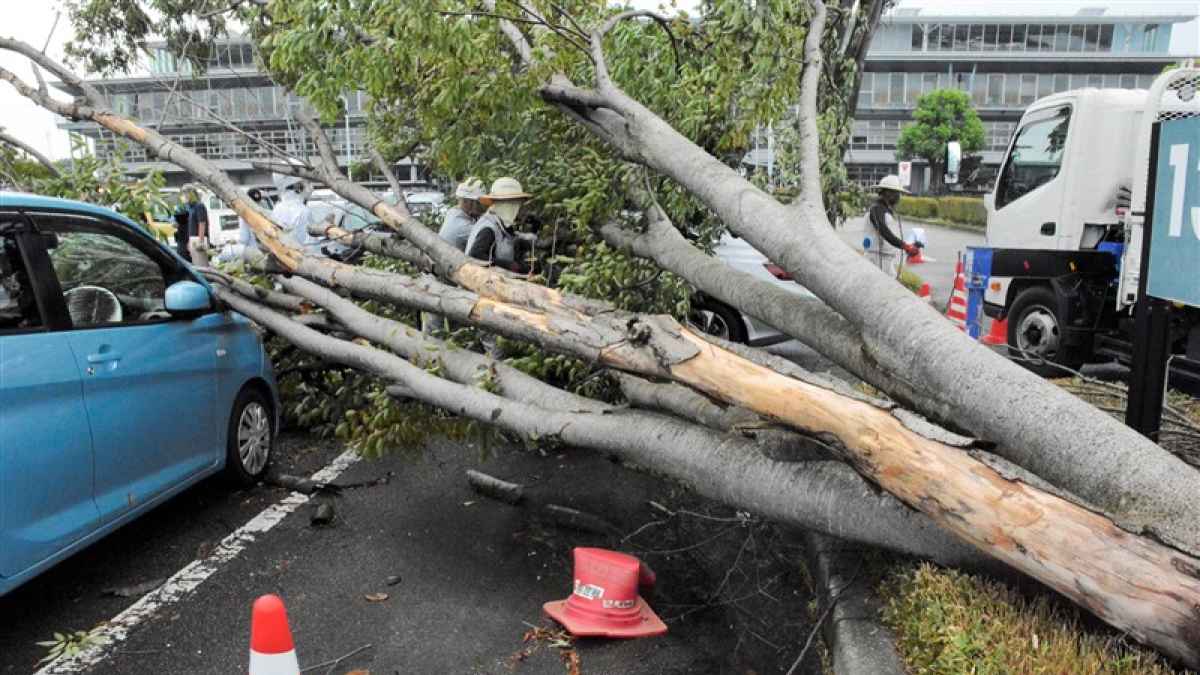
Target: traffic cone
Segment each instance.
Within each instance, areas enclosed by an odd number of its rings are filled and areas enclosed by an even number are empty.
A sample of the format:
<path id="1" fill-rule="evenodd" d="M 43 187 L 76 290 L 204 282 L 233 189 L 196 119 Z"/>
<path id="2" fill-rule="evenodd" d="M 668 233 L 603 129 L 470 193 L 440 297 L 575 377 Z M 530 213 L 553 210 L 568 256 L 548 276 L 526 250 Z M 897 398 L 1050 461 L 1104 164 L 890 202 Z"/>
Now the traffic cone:
<path id="1" fill-rule="evenodd" d="M 918 297 L 927 302 L 932 303 L 931 288 L 930 284 L 927 282 L 923 282 L 917 293 Z"/>
<path id="2" fill-rule="evenodd" d="M 258 598 L 253 604 L 249 668 L 249 675 L 300 675 L 300 670 L 282 598 L 269 593 Z"/>
<path id="3" fill-rule="evenodd" d="M 908 256 L 906 261 L 908 265 L 913 265 L 922 264 L 926 262 L 923 256 L 923 248 L 917 248 L 915 254 Z"/>
<path id="4" fill-rule="evenodd" d="M 1007 336 L 1007 318 L 1003 319 L 993 319 L 988 334 L 982 337 L 982 343 L 991 346 L 1006 345 L 1008 341 Z"/>
<path id="5" fill-rule="evenodd" d="M 618 638 L 650 637 L 667 633 L 667 627 L 638 593 L 639 577 L 645 586 L 650 574 L 643 574 L 641 562 L 633 556 L 605 549 L 579 547 L 574 549 L 574 581 L 572 594 L 565 600 L 549 602 L 542 607 L 546 614 L 562 625 L 573 635 Z"/>
<path id="6" fill-rule="evenodd" d="M 952 321 L 961 331 L 966 332 L 967 290 L 962 258 L 960 257 L 956 265 L 953 289 L 946 312 L 946 317 Z"/>

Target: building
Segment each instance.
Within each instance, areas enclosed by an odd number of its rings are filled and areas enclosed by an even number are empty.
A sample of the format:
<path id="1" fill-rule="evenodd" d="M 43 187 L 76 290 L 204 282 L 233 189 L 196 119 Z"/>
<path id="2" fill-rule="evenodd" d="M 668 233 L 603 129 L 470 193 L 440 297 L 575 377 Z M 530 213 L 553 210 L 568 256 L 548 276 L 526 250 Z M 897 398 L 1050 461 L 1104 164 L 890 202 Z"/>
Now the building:
<path id="1" fill-rule="evenodd" d="M 115 112 L 134 118 L 220 167 L 239 185 L 270 185 L 271 175 L 250 165 L 253 160 L 280 160 L 283 156 L 310 157 L 317 155 L 314 143 L 294 117 L 303 102 L 271 81 L 267 74 L 257 68 L 251 43 L 236 37 L 217 42 L 203 74 L 192 73 L 191 63 L 176 58 L 161 45 L 154 46 L 144 73 L 130 77 L 89 81 L 108 97 Z M 128 142 L 91 122 L 67 122 L 60 126 L 90 139 L 96 156 L 107 157 L 117 153 L 131 174 L 143 174 L 155 169 L 163 173 L 168 186 L 178 186 L 192 179 L 176 165 L 158 160 L 140 145 Z M 348 91 L 344 96 L 346 114 L 327 130 L 344 172 L 353 165 L 370 166 L 366 145 L 366 94 Z M 406 160 L 393 167 L 402 185 L 426 186 L 428 177 L 421 166 Z M 372 171 L 372 176 L 353 175 L 354 180 L 382 188 L 387 186 L 383 176 Z M 55 85 L 70 93 L 66 84 Z"/>
<path id="2" fill-rule="evenodd" d="M 851 179 L 868 186 L 898 169 L 894 146 L 902 128 L 910 122 L 918 97 L 934 89 L 953 87 L 968 92 L 985 128 L 985 143 L 981 155 L 980 185 L 989 186 L 1024 109 L 1035 100 L 1056 92 L 1087 87 L 1146 88 L 1167 65 L 1200 52 L 1200 2 L 1118 2 L 1094 0 L 956 0 L 901 0 L 884 17 L 868 51 L 846 163 Z M 911 185 L 917 192 L 928 188 L 930 176 L 923 162 L 914 161 Z"/>

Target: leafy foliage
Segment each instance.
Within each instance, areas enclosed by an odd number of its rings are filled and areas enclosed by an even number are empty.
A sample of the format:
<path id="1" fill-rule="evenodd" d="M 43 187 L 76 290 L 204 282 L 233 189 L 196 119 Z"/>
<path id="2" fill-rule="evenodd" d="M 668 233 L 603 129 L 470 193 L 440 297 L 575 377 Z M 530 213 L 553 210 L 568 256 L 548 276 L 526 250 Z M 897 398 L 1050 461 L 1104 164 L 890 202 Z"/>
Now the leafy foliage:
<path id="1" fill-rule="evenodd" d="M 38 663 L 48 663 L 61 657 L 70 658 L 92 647 L 106 645 L 109 640 L 101 633 L 102 625 L 90 631 L 78 631 L 63 633 L 56 632 L 51 640 L 37 642 L 36 645 L 49 648 L 46 655 Z"/>
<path id="2" fill-rule="evenodd" d="M 897 139 L 896 154 L 899 159 L 921 158 L 928 162 L 935 176 L 940 176 L 946 144 L 950 141 L 958 141 L 965 155 L 982 149 L 984 140 L 984 129 L 967 93 L 956 89 L 938 89 L 923 95 L 919 98 L 913 116 L 915 123 L 904 128 Z"/>

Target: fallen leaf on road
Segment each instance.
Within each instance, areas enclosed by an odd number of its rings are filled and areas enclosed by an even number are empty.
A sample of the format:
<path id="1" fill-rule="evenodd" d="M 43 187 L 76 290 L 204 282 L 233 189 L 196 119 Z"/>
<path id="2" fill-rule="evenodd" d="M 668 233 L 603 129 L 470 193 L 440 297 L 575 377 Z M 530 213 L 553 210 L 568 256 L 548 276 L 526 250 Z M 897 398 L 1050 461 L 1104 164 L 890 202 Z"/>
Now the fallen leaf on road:
<path id="1" fill-rule="evenodd" d="M 386 601 L 390 596 L 386 593 L 371 593 L 364 596 L 367 601 L 372 602 L 381 602 Z"/>
<path id="2" fill-rule="evenodd" d="M 164 583 L 165 578 L 159 578 L 132 585 L 109 588 L 102 590 L 102 594 L 106 595 L 126 598 L 133 597 L 139 597 L 155 589 Z"/>

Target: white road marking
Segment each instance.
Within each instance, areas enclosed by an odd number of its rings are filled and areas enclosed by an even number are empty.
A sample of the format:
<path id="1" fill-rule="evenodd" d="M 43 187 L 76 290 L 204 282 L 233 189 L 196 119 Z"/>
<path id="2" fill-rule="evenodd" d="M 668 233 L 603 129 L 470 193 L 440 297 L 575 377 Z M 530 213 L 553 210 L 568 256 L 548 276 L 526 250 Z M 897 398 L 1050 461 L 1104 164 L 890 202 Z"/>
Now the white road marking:
<path id="1" fill-rule="evenodd" d="M 292 492 L 282 500 L 268 507 L 228 536 L 208 555 L 192 562 L 178 571 L 159 587 L 145 595 L 132 605 L 111 619 L 93 634 L 99 639 L 88 648 L 72 656 L 58 658 L 38 670 L 34 675 L 50 675 L 81 672 L 98 664 L 108 656 L 112 648 L 127 638 L 137 626 L 156 615 L 160 610 L 185 598 L 223 566 L 234 559 L 261 535 L 266 533 L 291 513 L 310 500 L 310 496 L 297 492 Z M 349 449 L 310 477 L 314 482 L 330 482 L 359 460 L 360 454 Z"/>

